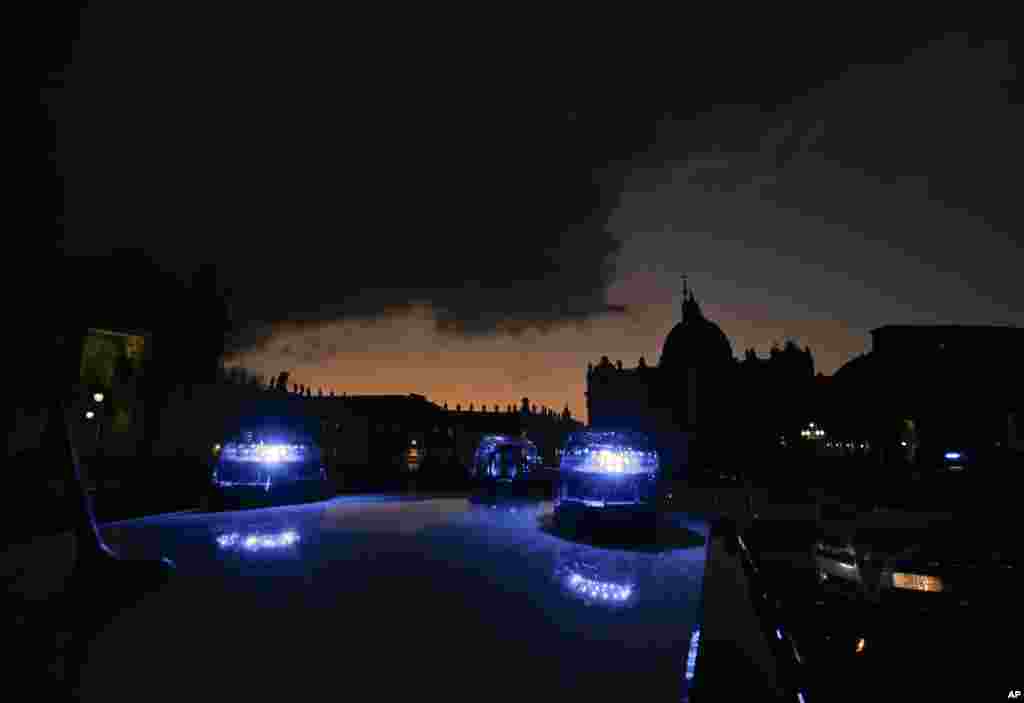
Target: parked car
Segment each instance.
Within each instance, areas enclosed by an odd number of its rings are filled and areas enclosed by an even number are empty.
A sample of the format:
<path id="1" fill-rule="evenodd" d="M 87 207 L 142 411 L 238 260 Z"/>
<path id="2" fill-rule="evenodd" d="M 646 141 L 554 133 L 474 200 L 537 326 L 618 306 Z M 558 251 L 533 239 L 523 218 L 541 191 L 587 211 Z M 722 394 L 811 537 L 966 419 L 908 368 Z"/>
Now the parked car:
<path id="1" fill-rule="evenodd" d="M 916 691 L 951 695 L 956 686 L 1002 681 L 1016 670 L 1015 653 L 997 634 L 1004 619 L 1017 610 L 1022 585 L 1020 551 L 1009 533 L 991 525 L 968 525 L 952 522 L 915 528 L 860 529 L 847 536 L 830 535 L 819 538 L 811 549 L 817 592 L 781 619 L 804 657 L 803 687 L 812 693 L 808 700 L 830 699 L 838 693 L 837 681 L 855 682 L 863 696 Z M 794 600 L 783 593 L 782 600 Z"/>

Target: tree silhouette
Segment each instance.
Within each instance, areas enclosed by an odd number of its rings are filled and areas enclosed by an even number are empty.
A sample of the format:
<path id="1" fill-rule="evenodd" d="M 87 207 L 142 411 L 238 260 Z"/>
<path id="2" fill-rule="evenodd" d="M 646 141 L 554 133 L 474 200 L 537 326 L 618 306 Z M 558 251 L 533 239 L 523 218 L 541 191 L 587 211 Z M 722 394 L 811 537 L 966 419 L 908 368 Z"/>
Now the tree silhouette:
<path id="1" fill-rule="evenodd" d="M 192 343 L 186 348 L 185 363 L 190 372 L 187 376 L 197 383 L 207 383 L 213 381 L 216 375 L 216 367 L 224 353 L 227 336 L 232 328 L 228 297 L 231 293 L 221 287 L 216 264 L 203 264 L 193 275 L 188 297 L 191 309 L 188 316 Z"/>
<path id="2" fill-rule="evenodd" d="M 122 353 L 116 358 L 114 372 L 114 378 L 120 383 L 127 383 L 132 377 L 134 373 L 133 367 L 126 353 Z"/>

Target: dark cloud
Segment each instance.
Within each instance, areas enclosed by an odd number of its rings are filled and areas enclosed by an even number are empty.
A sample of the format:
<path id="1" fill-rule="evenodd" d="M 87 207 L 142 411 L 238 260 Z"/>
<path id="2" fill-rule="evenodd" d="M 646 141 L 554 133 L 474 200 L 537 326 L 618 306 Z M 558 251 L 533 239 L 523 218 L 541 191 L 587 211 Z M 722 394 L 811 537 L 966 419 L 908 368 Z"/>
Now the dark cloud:
<path id="1" fill-rule="evenodd" d="M 208 14 L 164 16 L 135 6 L 107 10 L 102 7 L 87 11 L 59 115 L 59 159 L 67 180 L 66 252 L 85 253 L 125 244 L 142 246 L 167 268 L 186 271 L 200 261 L 218 261 L 224 282 L 233 292 L 232 311 L 240 326 L 234 348 L 258 348 L 280 330 L 304 332 L 338 319 L 372 319 L 429 304 L 445 334 L 474 335 L 544 329 L 619 311 L 603 299 L 620 245 L 605 226 L 621 184 L 608 165 L 647 143 L 619 114 L 580 111 L 575 121 L 519 84 L 513 65 L 483 67 L 420 45 L 370 49 L 333 37 L 328 52 L 313 26 L 298 35 L 278 16 Z"/>
<path id="2" fill-rule="evenodd" d="M 977 174 L 1015 157 L 1021 135 L 1002 141 L 1017 115 L 1003 111 L 997 92 L 1008 75 L 999 46 L 984 48 L 965 64 L 951 57 L 920 65 L 909 59 L 900 81 L 878 68 L 847 76 L 846 63 L 864 60 L 861 37 L 844 43 L 827 36 L 785 54 L 776 46 L 694 47 L 687 56 L 675 49 L 636 66 L 595 65 L 596 53 L 569 61 L 531 60 L 522 49 L 485 52 L 420 28 L 413 34 L 363 35 L 354 18 L 210 9 L 162 14 L 142 3 L 90 7 L 58 107 L 58 161 L 67 183 L 65 252 L 91 253 L 119 245 L 141 245 L 168 269 L 187 271 L 201 261 L 218 261 L 238 326 L 233 349 L 260 349 L 277 334 L 313 335 L 325 323 L 343 319 L 367 322 L 427 306 L 443 334 L 469 337 L 551 329 L 625 311 L 605 300 L 623 244 L 606 226 L 624 191 L 657 177 L 666 161 L 684 160 L 700 167 L 693 177 L 720 191 L 750 187 L 784 205 L 847 214 L 829 202 L 835 192 L 800 197 L 799 188 L 820 182 L 813 175 L 792 178 L 814 153 L 846 174 L 884 164 L 876 178 L 929 173 L 928 196 L 992 204 L 1009 195 L 1011 181 L 961 190 L 964 164 Z M 889 38 L 875 36 L 889 64 L 917 54 Z M 952 125 L 967 121 L 970 139 L 943 139 Z M 992 64 L 1001 66 L 981 85 L 972 77 Z M 323 351 L 304 344 L 302 354 L 322 357 Z"/>
<path id="3" fill-rule="evenodd" d="M 626 199 L 632 203 L 616 228 L 649 233 L 666 227 L 679 242 L 648 238 L 623 254 L 629 262 L 678 259 L 680 266 L 728 281 L 713 300 L 738 310 L 755 290 L 770 292 L 776 316 L 830 315 L 856 327 L 871 327 L 884 321 L 1005 323 L 1022 321 L 1018 280 L 1021 261 L 1019 234 L 1024 224 L 1015 189 L 1018 165 L 1024 157 L 1024 109 L 1011 92 L 1015 70 L 1008 43 L 953 35 L 888 54 L 883 62 L 866 62 L 844 68 L 812 88 L 778 105 L 722 105 L 687 120 L 662 121 L 658 138 L 628 182 Z"/>

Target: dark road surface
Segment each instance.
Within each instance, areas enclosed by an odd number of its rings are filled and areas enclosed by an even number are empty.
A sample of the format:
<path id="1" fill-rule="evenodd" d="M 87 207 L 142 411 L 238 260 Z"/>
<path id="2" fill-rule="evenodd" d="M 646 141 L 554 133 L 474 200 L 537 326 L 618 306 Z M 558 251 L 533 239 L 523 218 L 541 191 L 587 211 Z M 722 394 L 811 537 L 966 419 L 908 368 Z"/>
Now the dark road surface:
<path id="1" fill-rule="evenodd" d="M 358 496 L 308 504 L 210 514 L 196 513 L 154 517 L 104 526 L 107 542 L 125 557 L 169 557 L 178 567 L 170 583 L 119 614 L 91 643 L 82 671 L 81 692 L 85 700 L 296 700 L 326 697 L 339 700 L 596 700 L 679 701 L 685 692 L 684 673 L 692 633 L 700 622 L 708 526 L 681 513 L 665 515 L 656 535 L 631 536 L 599 527 L 569 534 L 552 526 L 550 501 L 477 503 L 465 498 L 413 498 Z"/>

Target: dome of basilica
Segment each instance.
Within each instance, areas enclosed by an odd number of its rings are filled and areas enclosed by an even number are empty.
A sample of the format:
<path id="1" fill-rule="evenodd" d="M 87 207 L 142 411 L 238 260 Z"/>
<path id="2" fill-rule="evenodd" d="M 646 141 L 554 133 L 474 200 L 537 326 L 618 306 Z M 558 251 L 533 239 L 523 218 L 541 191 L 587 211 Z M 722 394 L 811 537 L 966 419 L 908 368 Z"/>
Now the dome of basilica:
<path id="1" fill-rule="evenodd" d="M 704 317 L 701 310 L 692 293 L 687 297 L 684 293 L 683 319 L 673 327 L 665 340 L 659 366 L 665 369 L 704 368 L 722 365 L 734 361 L 732 347 L 727 337 L 718 325 Z"/>

